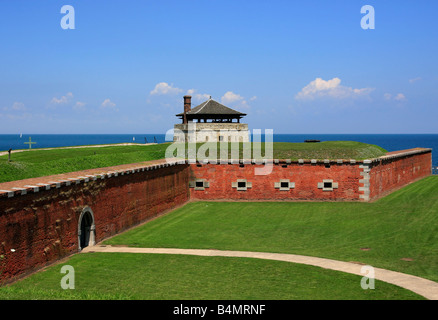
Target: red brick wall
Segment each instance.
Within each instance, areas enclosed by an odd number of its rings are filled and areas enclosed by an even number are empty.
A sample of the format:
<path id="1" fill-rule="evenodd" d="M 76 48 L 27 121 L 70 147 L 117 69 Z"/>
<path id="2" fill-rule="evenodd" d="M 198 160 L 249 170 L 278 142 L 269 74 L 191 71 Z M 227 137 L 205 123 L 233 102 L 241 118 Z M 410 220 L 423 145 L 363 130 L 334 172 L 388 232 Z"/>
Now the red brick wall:
<path id="1" fill-rule="evenodd" d="M 274 164 L 270 175 L 256 175 L 255 168 L 264 166 L 252 164 L 228 164 L 176 165 L 80 183 L 11 197 L 3 193 L 0 199 L 0 282 L 25 274 L 77 251 L 78 247 L 78 219 L 85 206 L 90 207 L 94 214 L 97 242 L 175 207 L 183 204 L 191 198 L 195 200 L 304 200 L 359 201 L 377 198 L 420 178 L 431 175 L 431 152 L 422 152 L 374 160 L 370 164 L 345 162 L 341 164 L 332 163 L 328 166 L 322 162 L 314 163 L 284 163 Z M 196 179 L 206 179 L 210 186 L 201 192 L 192 188 L 188 189 L 189 182 Z M 239 179 L 246 179 L 253 187 L 245 191 L 237 191 L 231 184 Z M 288 191 L 282 191 L 275 188 L 275 183 L 288 178 L 296 187 Z M 331 191 L 324 191 L 317 186 L 327 178 L 338 184 L 338 188 Z M 364 170 L 369 167 L 369 175 Z M 365 196 L 364 187 L 369 194 Z"/>
<path id="2" fill-rule="evenodd" d="M 10 198 L 4 197 L 0 199 L 0 281 L 7 280 L 27 273 L 77 251 L 78 247 L 78 219 L 84 207 L 89 206 L 94 214 L 96 230 L 96 242 L 104 239 L 186 202 L 189 198 L 188 186 L 188 165 L 176 165 L 148 171 L 140 172 L 66 186 Z"/>
<path id="3" fill-rule="evenodd" d="M 383 160 L 380 162 L 371 166 L 370 177 L 370 200 L 381 197 L 406 185 L 427 176 L 431 175 L 432 157 L 432 152 L 419 153 L 421 154 L 410 155 Z"/>
<path id="4" fill-rule="evenodd" d="M 210 186 L 203 191 L 199 191 L 194 188 L 190 188 L 191 198 L 199 200 L 334 200 L 359 200 L 359 183 L 361 170 L 357 164 L 345 163 L 341 165 L 332 163 L 329 168 L 323 163 L 314 164 L 306 163 L 301 165 L 297 163 L 288 164 L 284 168 L 282 163 L 273 165 L 272 173 L 268 175 L 255 175 L 255 168 L 263 166 L 252 164 L 246 164 L 242 167 L 238 164 L 190 164 L 191 180 L 198 179 L 206 179 Z M 246 179 L 252 183 L 252 188 L 245 191 L 237 191 L 231 184 L 238 179 Z M 295 184 L 295 188 L 288 191 L 281 191 L 273 187 L 281 179 L 288 179 Z M 318 188 L 318 182 L 323 182 L 324 179 L 331 179 L 338 184 L 338 188 L 331 191 L 324 191 Z"/>

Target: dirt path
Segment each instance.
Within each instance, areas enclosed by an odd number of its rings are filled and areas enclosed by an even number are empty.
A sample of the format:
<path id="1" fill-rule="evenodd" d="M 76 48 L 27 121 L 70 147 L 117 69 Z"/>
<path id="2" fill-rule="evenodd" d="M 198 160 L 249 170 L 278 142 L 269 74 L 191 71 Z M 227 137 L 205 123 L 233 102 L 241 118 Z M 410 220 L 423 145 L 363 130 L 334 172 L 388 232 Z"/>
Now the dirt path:
<path id="1" fill-rule="evenodd" d="M 355 263 L 300 255 L 258 252 L 231 251 L 193 249 L 179 249 L 157 248 L 137 248 L 131 247 L 96 245 L 84 249 L 82 253 L 93 252 L 114 252 L 137 253 L 170 254 L 205 256 L 236 257 L 252 258 L 282 261 L 310 265 L 332 270 L 344 272 L 361 276 L 367 276 L 361 272 L 362 265 Z M 419 277 L 402 273 L 378 268 L 374 268 L 374 278 L 406 289 L 414 292 L 430 300 L 438 300 L 438 283 Z"/>

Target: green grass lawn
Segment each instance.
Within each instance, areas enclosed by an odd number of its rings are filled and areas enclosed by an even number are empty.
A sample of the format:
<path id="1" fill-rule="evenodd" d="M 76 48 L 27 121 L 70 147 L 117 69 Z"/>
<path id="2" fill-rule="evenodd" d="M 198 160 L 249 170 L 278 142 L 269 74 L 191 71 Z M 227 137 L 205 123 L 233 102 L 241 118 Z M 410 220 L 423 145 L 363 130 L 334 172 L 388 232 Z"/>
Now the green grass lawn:
<path id="1" fill-rule="evenodd" d="M 374 203 L 337 203 L 321 202 L 317 203 L 279 202 L 197 202 L 191 203 L 162 217 L 105 241 L 104 244 L 149 247 L 213 249 L 289 253 L 328 258 L 345 261 L 355 261 L 382 268 L 403 272 L 438 281 L 438 177 L 429 177 L 404 188 Z"/>
<path id="2" fill-rule="evenodd" d="M 422 297 L 402 288 L 379 281 L 375 281 L 375 290 L 362 290 L 360 283 L 362 277 L 315 267 L 284 262 L 244 258 L 206 257 L 152 254 L 112 253 L 88 253 L 75 255 L 66 261 L 35 274 L 10 286 L 0 287 L 0 299 L 57 299 L 93 299 L 180 300 L 321 300 L 327 299 L 342 300 L 349 299 L 373 300 L 422 299 Z M 73 266 L 75 271 L 75 290 L 63 290 L 60 285 L 61 279 L 64 275 L 60 273 L 61 267 L 66 264 Z"/>
<path id="3" fill-rule="evenodd" d="M 387 154 L 386 150 L 378 146 L 359 142 L 349 141 L 328 141 L 317 143 L 303 143 L 273 142 L 272 159 L 289 159 L 293 160 L 304 159 L 350 159 L 361 160 L 375 158 Z M 254 151 L 254 144 L 250 143 L 239 143 L 239 159 L 248 158 L 252 158 L 268 157 L 265 153 L 266 143 L 260 143 L 260 154 Z M 202 146 L 205 150 L 205 155 L 209 157 L 209 151 L 216 151 L 216 155 L 211 158 L 220 159 L 220 147 L 221 143 L 209 142 L 196 144 L 197 150 Z M 228 159 L 232 159 L 232 147 L 233 143 L 226 143 L 228 152 Z M 175 146 L 185 146 L 186 150 L 186 157 L 188 153 L 187 146 L 182 143 L 175 143 Z M 250 149 L 251 153 L 249 157 L 245 155 L 244 148 Z M 176 156 L 176 152 L 173 154 Z"/>
<path id="4" fill-rule="evenodd" d="M 165 158 L 165 150 L 169 144 L 156 144 L 158 145 L 140 146 L 121 146 L 81 148 L 73 149 L 62 149 L 58 148 L 50 150 L 40 150 L 36 149 L 28 151 L 12 154 L 13 162 L 7 163 L 7 156 L 0 156 L 0 182 L 4 182 L 57 174 L 90 169 L 140 162 Z"/>
<path id="5" fill-rule="evenodd" d="M 375 158 L 383 155 L 387 153 L 387 151 L 379 146 L 363 143 L 351 141 L 325 141 L 327 142 L 315 143 L 292 143 L 278 142 L 274 143 L 274 159 L 289 159 L 293 160 L 304 159 L 317 159 L 321 160 L 326 159 L 350 159 L 361 160 Z M 264 150 L 264 145 L 262 145 L 262 150 Z"/>
<path id="6" fill-rule="evenodd" d="M 291 253 L 364 263 L 379 267 L 411 274 L 438 281 L 438 177 L 428 177 L 373 203 L 355 203 L 217 202 L 194 202 L 152 221 L 107 240 L 103 244 L 156 247 L 191 248 Z M 316 267 L 277 261 L 244 258 L 204 257 L 177 255 L 117 253 L 86 253 L 75 255 L 64 261 L 32 275 L 11 285 L 0 287 L 0 299 L 181 299 L 258 300 L 329 299 L 333 300 L 350 299 L 421 299 L 421 297 L 407 290 L 376 280 L 376 290 L 363 290 L 360 285 L 361 277 Z M 76 273 L 76 290 L 62 290 L 59 284 L 63 275 L 59 271 L 64 264 L 74 266 Z"/>
<path id="7" fill-rule="evenodd" d="M 0 156 L 0 183 L 11 181 L 90 169 L 161 159 L 165 158 L 166 150 L 170 143 L 145 146 L 114 146 L 97 148 L 93 147 L 86 148 L 65 149 L 57 148 L 50 150 L 40 150 L 36 149 L 12 154 L 12 162 L 8 163 L 8 155 Z M 335 142 L 309 143 L 274 143 L 273 157 L 277 159 L 323 159 L 327 158 L 336 159 L 342 158 L 347 159 L 361 159 L 379 157 L 387 152 L 383 149 L 377 146 L 356 142 L 339 141 Z M 240 158 L 242 159 L 243 146 L 240 145 Z M 262 144 L 262 156 L 264 156 L 264 144 Z M 229 147 L 229 154 L 231 154 L 231 147 Z M 198 144 L 198 148 L 203 144 Z"/>

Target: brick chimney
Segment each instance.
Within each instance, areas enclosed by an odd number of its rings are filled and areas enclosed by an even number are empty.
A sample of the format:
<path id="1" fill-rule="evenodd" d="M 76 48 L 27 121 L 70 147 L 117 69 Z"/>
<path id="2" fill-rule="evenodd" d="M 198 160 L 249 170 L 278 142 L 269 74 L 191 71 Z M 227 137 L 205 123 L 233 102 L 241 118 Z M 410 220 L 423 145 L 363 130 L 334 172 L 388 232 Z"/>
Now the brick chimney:
<path id="1" fill-rule="evenodd" d="M 187 112 L 191 110 L 191 96 L 187 95 L 185 96 L 184 97 L 184 111 Z"/>
<path id="2" fill-rule="evenodd" d="M 187 95 L 185 95 L 184 98 L 184 116 L 183 123 L 186 124 L 188 123 L 186 113 L 190 111 L 191 109 L 191 96 Z"/>

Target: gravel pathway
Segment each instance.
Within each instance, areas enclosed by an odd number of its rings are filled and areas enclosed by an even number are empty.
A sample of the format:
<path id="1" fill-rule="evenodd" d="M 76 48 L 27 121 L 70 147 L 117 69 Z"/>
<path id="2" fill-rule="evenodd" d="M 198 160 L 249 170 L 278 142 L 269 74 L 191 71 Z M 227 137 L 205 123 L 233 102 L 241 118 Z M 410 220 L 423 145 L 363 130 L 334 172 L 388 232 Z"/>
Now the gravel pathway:
<path id="1" fill-rule="evenodd" d="M 206 256 L 235 257 L 253 258 L 282 261 L 310 265 L 332 270 L 344 272 L 361 276 L 366 276 L 367 274 L 361 272 L 362 265 L 355 263 L 300 255 L 258 252 L 232 251 L 193 249 L 146 248 L 139 248 L 118 246 L 102 245 L 98 245 L 84 248 L 83 253 L 90 252 L 114 252 L 137 253 L 172 254 Z M 412 291 L 430 300 L 438 300 L 438 283 L 419 277 L 379 268 L 374 268 L 374 278 Z"/>

